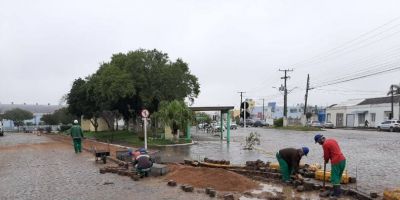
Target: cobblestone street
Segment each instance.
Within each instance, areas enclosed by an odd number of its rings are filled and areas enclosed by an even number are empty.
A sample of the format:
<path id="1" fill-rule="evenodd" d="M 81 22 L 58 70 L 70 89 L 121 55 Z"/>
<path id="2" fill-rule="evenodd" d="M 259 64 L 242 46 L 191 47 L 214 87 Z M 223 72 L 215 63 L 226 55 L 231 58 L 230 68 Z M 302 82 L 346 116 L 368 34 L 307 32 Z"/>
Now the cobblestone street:
<path id="1" fill-rule="evenodd" d="M 75 154 L 71 145 L 55 141 L 45 136 L 37 136 L 32 134 L 16 133 L 7 133 L 5 136 L 0 138 L 0 200 L 17 199 L 43 200 L 46 199 L 69 199 L 73 200 L 82 199 L 88 200 L 93 199 L 189 199 L 207 199 L 208 197 L 200 193 L 184 193 L 178 187 L 174 188 L 167 187 L 163 179 L 150 178 L 134 182 L 130 178 L 120 176 L 113 174 L 99 174 L 99 168 L 105 165 L 94 162 L 94 156 L 86 152 L 79 155 Z"/>

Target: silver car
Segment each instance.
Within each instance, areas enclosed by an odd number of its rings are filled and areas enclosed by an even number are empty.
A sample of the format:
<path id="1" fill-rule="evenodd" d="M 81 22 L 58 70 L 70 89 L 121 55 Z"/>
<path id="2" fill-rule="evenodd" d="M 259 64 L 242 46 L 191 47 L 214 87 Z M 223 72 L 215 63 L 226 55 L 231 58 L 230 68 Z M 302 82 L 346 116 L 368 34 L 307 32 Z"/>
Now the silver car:
<path id="1" fill-rule="evenodd" d="M 325 122 L 323 126 L 325 128 L 333 128 L 331 129 L 335 128 L 334 124 L 331 122 Z"/>
<path id="2" fill-rule="evenodd" d="M 400 120 L 387 120 L 389 121 L 385 121 L 381 123 L 381 124 L 377 126 L 378 130 L 378 131 L 385 130 L 392 132 L 395 131 L 399 131 L 400 129 Z"/>

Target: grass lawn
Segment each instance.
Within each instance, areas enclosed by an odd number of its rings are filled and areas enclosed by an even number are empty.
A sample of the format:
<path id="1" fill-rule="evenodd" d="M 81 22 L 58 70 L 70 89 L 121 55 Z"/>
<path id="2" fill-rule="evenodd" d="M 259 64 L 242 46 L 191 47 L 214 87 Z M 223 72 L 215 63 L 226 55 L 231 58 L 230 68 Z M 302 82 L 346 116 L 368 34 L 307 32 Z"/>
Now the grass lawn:
<path id="1" fill-rule="evenodd" d="M 283 130 L 287 130 L 302 131 L 322 131 L 322 129 L 321 128 L 313 127 L 296 126 L 288 126 L 286 127 L 273 127 L 276 129 Z"/>
<path id="2" fill-rule="evenodd" d="M 84 132 L 84 136 L 88 138 L 94 139 L 105 142 L 110 141 L 111 143 L 111 138 L 114 138 L 113 139 L 112 143 L 124 145 L 129 145 L 138 147 L 143 146 L 144 146 L 144 141 L 141 140 L 138 136 L 138 135 L 132 132 L 124 131 L 116 131 L 112 132 L 110 131 L 107 131 L 103 132 Z M 192 142 L 191 140 L 187 140 L 182 138 L 175 142 L 173 141 L 162 139 L 148 138 L 147 142 L 148 146 L 165 145 L 176 144 L 183 144 Z"/>

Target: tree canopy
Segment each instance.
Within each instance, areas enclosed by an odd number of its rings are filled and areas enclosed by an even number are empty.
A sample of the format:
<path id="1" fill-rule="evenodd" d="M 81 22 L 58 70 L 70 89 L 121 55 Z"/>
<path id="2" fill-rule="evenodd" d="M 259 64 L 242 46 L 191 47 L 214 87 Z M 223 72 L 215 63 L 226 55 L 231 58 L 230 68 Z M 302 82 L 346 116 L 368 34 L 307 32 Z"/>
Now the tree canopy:
<path id="1" fill-rule="evenodd" d="M 17 108 L 7 111 L 3 114 L 3 118 L 5 119 L 12 120 L 16 126 L 20 126 L 23 125 L 23 121 L 33 119 L 33 114 L 30 112 L 22 109 Z"/>
<path id="2" fill-rule="evenodd" d="M 140 49 L 125 54 L 121 53 L 113 55 L 110 62 L 102 63 L 97 71 L 84 79 L 80 78 L 75 80 L 69 93 L 66 98 L 69 112 L 77 116 L 83 116 L 88 119 L 95 119 L 105 114 L 113 113 L 124 118 L 127 122 L 131 119 L 135 119 L 143 108 L 148 109 L 151 113 L 156 112 L 159 108 L 161 101 L 165 101 L 170 102 L 175 100 L 182 101 L 186 99 L 193 102 L 200 92 L 200 88 L 197 77 L 191 74 L 187 63 L 180 59 L 173 61 L 169 59 L 168 55 L 157 50 L 148 50 Z M 93 125 L 98 122 L 91 121 Z"/>
<path id="3" fill-rule="evenodd" d="M 74 116 L 69 113 L 67 108 L 62 108 L 57 110 L 52 114 L 47 114 L 42 116 L 41 120 L 47 125 L 70 124 L 72 123 L 75 118 Z"/>

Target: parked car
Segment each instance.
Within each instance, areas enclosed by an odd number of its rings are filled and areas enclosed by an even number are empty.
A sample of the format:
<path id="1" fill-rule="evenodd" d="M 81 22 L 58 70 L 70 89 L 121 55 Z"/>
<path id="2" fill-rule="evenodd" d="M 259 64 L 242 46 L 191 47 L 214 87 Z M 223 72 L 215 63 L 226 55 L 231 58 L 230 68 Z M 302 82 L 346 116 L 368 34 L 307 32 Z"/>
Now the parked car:
<path id="1" fill-rule="evenodd" d="M 206 124 L 207 123 L 199 123 L 198 126 L 199 129 L 201 129 L 205 128 Z"/>
<path id="2" fill-rule="evenodd" d="M 218 123 L 214 123 L 213 122 L 212 127 L 213 132 L 221 132 L 221 125 Z M 226 130 L 225 129 L 224 125 L 222 129 L 224 129 L 222 131 Z"/>
<path id="3" fill-rule="evenodd" d="M 315 127 L 322 128 L 322 126 L 320 122 L 318 121 L 308 121 L 306 124 L 306 126 L 311 127 Z"/>
<path id="4" fill-rule="evenodd" d="M 255 121 L 252 119 L 246 119 L 246 127 L 253 126 L 253 125 Z M 243 121 L 242 119 L 240 122 L 240 126 L 244 127 L 242 126 L 244 126 Z"/>
<path id="5" fill-rule="evenodd" d="M 378 131 L 385 130 L 392 132 L 395 131 L 399 131 L 400 129 L 400 120 L 387 120 L 389 121 L 385 121 L 381 123 L 381 124 L 377 126 L 378 130 Z"/>
<path id="6" fill-rule="evenodd" d="M 323 126 L 325 128 L 333 128 L 331 129 L 335 128 L 334 124 L 331 122 L 325 122 Z"/>
<path id="7" fill-rule="evenodd" d="M 261 120 L 258 120 L 254 122 L 253 126 L 256 127 L 263 127 L 268 126 L 268 125 L 265 121 Z"/>
<path id="8" fill-rule="evenodd" d="M 234 122 L 233 121 L 230 125 L 230 129 L 237 129 L 237 124 Z"/>

